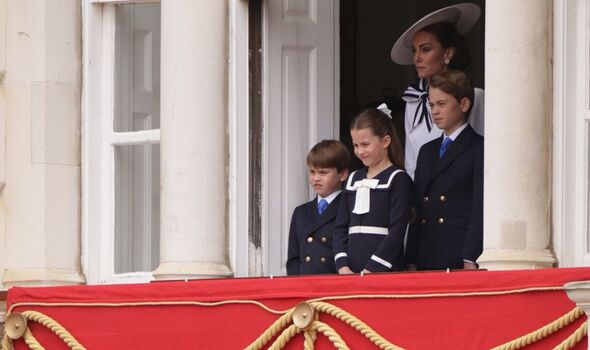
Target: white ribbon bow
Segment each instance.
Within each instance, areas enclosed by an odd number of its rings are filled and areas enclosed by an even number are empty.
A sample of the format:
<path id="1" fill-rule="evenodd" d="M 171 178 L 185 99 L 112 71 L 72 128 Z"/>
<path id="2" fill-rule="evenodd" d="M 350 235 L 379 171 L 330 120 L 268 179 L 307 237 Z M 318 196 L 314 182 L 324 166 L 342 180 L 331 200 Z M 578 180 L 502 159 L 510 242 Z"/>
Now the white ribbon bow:
<path id="1" fill-rule="evenodd" d="M 352 188 L 356 190 L 355 206 L 352 212 L 356 214 L 364 214 L 369 212 L 370 208 L 370 190 L 376 188 L 379 183 L 379 179 L 364 179 L 355 182 Z"/>
<path id="2" fill-rule="evenodd" d="M 376 108 L 388 116 L 389 119 L 392 119 L 391 111 L 388 107 L 386 103 L 382 103 Z"/>

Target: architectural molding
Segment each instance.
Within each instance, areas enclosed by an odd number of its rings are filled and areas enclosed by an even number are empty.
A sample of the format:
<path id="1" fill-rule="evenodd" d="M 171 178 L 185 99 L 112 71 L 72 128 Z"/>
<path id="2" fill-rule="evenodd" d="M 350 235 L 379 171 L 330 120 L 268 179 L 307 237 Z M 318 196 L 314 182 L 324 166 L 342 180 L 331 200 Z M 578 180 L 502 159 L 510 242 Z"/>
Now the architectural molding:
<path id="1" fill-rule="evenodd" d="M 158 280 L 168 280 L 191 279 L 201 279 L 214 278 L 233 277 L 233 272 L 226 264 L 210 262 L 164 262 L 153 272 L 153 276 Z"/>
<path id="2" fill-rule="evenodd" d="M 38 268 L 40 269 L 15 269 L 7 270 L 2 278 L 2 282 L 5 287 L 22 286 L 41 286 L 64 285 L 70 285 L 85 284 L 86 282 L 85 278 L 77 270 L 62 269 Z"/>

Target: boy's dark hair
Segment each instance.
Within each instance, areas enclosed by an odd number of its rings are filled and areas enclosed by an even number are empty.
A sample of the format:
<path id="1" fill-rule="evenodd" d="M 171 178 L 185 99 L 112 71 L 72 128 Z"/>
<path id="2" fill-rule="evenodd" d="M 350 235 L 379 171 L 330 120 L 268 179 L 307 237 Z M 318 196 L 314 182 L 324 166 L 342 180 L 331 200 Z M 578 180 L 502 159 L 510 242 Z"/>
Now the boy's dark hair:
<path id="1" fill-rule="evenodd" d="M 336 168 L 338 172 L 348 169 L 350 162 L 350 153 L 344 144 L 337 140 L 323 140 L 315 145 L 309 152 L 307 156 L 307 164 L 309 167 L 326 168 Z"/>
<path id="2" fill-rule="evenodd" d="M 460 103 L 463 98 L 468 98 L 470 102 L 470 107 L 466 114 L 467 116 L 473 107 L 474 97 L 474 90 L 472 85 L 466 74 L 458 70 L 447 70 L 432 77 L 429 83 L 429 88 L 437 88 L 450 95 L 451 95 Z"/>
<path id="3" fill-rule="evenodd" d="M 391 140 L 388 150 L 388 157 L 392 163 L 402 169 L 405 169 L 404 156 L 398 136 L 394 125 L 390 117 L 378 109 L 374 108 L 367 108 L 359 113 L 351 122 L 350 126 L 350 130 L 358 130 L 367 128 L 371 129 L 373 134 L 381 138 L 389 135 Z"/>

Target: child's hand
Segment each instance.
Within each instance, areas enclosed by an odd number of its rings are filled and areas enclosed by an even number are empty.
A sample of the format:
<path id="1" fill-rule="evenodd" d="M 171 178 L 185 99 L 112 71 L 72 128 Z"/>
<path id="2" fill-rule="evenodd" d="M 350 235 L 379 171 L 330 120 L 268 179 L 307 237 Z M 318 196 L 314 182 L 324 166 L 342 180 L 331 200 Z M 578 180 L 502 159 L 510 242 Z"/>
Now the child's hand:
<path id="1" fill-rule="evenodd" d="M 477 269 L 477 265 L 474 263 L 468 262 L 464 262 L 464 264 L 463 269 L 468 270 L 473 270 Z"/>
<path id="2" fill-rule="evenodd" d="M 362 272 L 364 274 L 368 274 L 372 272 L 366 269 L 363 269 Z"/>
<path id="3" fill-rule="evenodd" d="M 339 274 L 351 274 L 355 273 L 347 266 L 343 266 L 345 267 L 341 267 L 338 271 Z"/>

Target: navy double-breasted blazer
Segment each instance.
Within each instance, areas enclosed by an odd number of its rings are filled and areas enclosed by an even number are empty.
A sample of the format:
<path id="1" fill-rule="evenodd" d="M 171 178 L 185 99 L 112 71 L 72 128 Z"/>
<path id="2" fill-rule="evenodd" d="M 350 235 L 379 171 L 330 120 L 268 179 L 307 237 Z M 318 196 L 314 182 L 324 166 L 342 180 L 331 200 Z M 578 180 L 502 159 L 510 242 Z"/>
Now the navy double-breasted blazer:
<path id="1" fill-rule="evenodd" d="M 469 124 L 451 144 L 442 158 L 439 157 L 439 150 L 444 136 L 442 136 L 422 146 L 419 153 L 415 175 L 415 196 L 417 216 L 409 231 L 406 252 L 406 263 L 415 265 L 420 269 L 431 269 L 462 268 L 464 260 L 475 262 L 482 252 L 483 244 L 483 137 L 477 134 Z"/>
<path id="2" fill-rule="evenodd" d="M 299 206 L 295 209 L 292 216 L 289 234 L 288 255 L 287 265 L 287 275 L 336 273 L 332 249 L 332 231 L 342 196 L 342 192 L 329 204 L 320 216 L 317 211 L 317 198 Z"/>

